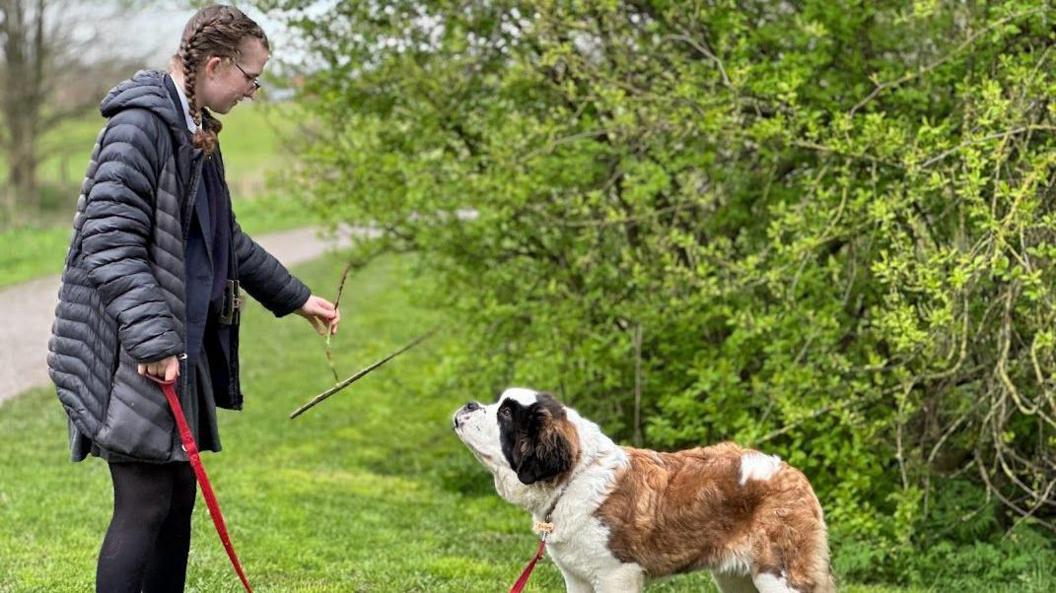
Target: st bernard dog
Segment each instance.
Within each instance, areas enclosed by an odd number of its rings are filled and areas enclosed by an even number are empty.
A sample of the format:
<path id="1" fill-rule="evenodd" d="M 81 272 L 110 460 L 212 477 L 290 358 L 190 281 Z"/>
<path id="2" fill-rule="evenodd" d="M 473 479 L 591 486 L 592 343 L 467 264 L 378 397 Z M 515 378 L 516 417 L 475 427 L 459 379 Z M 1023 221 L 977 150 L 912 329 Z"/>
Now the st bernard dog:
<path id="1" fill-rule="evenodd" d="M 563 575 L 568 593 L 640 593 L 647 579 L 709 568 L 722 593 L 835 593 L 822 508 L 805 476 L 778 458 L 729 443 L 671 453 L 617 446 L 600 428 L 548 394 L 522 388 L 507 389 L 495 404 L 468 403 L 454 413 L 453 424 L 457 435 L 492 475 L 500 497 L 531 512 L 537 527 L 544 525 L 546 550 Z"/>

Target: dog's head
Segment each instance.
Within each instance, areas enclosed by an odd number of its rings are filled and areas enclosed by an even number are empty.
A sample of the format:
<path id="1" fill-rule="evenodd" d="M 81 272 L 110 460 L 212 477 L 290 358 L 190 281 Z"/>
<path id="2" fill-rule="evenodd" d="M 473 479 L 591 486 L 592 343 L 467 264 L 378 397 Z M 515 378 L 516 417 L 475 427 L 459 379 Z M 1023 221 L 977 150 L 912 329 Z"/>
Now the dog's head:
<path id="1" fill-rule="evenodd" d="M 454 428 L 459 437 L 486 467 L 500 480 L 507 474 L 514 474 L 521 484 L 530 485 L 539 482 L 558 482 L 575 466 L 579 453 L 579 439 L 575 425 L 569 419 L 564 405 L 551 395 L 524 388 L 506 389 L 495 404 L 485 405 L 471 401 L 456 411 L 453 418 Z"/>

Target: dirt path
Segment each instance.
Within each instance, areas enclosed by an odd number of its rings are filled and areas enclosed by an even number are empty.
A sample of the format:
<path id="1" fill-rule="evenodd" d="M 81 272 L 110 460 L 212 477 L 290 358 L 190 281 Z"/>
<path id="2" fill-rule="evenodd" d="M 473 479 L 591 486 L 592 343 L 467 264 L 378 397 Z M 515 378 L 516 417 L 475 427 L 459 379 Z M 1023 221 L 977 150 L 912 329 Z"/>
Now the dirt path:
<path id="1" fill-rule="evenodd" d="M 49 384 L 46 365 L 47 345 L 57 299 L 59 276 L 53 276 L 34 280 L 10 287 L 0 289 L 0 404 L 27 389 Z M 333 245 L 319 238 L 314 228 L 302 228 L 259 236 L 253 238 L 288 267 L 319 257 Z"/>

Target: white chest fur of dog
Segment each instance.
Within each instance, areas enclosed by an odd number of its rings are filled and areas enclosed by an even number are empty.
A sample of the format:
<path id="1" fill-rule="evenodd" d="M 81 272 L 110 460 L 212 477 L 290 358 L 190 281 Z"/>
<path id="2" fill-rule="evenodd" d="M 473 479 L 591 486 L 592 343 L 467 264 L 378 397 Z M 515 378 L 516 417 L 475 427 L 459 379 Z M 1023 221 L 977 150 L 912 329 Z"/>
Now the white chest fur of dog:
<path id="1" fill-rule="evenodd" d="M 454 414 L 454 431 L 493 476 L 496 488 L 502 498 L 529 511 L 535 521 L 552 523 L 554 530 L 547 538 L 547 551 L 562 573 L 569 593 L 633 593 L 641 591 L 646 579 L 709 568 L 723 593 L 834 593 L 826 533 L 821 507 L 805 475 L 776 458 L 729 443 L 671 453 L 619 447 L 595 425 L 547 394 L 520 388 L 506 390 L 495 404 L 468 403 Z"/>

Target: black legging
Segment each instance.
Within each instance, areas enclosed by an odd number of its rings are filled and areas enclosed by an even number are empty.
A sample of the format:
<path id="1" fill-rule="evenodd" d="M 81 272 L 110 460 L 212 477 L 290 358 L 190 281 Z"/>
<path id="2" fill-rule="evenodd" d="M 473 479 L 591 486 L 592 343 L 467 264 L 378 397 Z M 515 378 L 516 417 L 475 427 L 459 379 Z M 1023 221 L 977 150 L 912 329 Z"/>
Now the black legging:
<path id="1" fill-rule="evenodd" d="M 191 518 L 196 492 L 194 472 L 188 462 L 159 464 L 132 462 L 114 462 L 109 464 L 114 490 L 114 514 L 101 548 L 97 568 L 96 593 L 178 593 L 184 590 L 191 531 Z"/>

